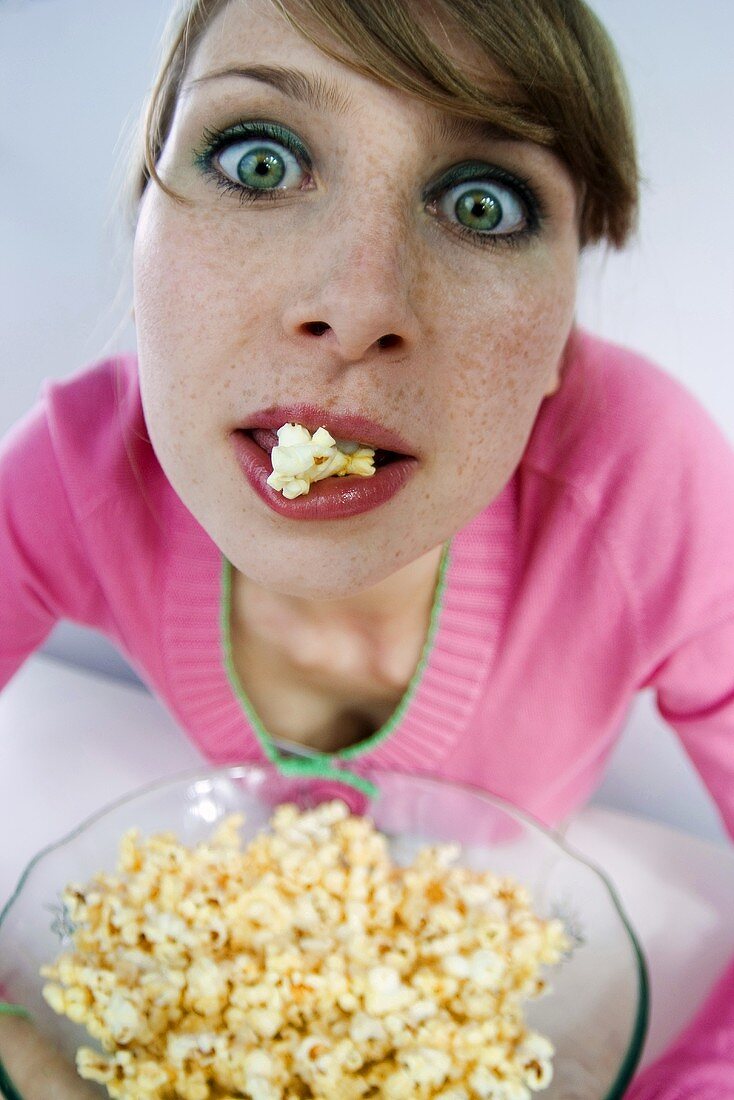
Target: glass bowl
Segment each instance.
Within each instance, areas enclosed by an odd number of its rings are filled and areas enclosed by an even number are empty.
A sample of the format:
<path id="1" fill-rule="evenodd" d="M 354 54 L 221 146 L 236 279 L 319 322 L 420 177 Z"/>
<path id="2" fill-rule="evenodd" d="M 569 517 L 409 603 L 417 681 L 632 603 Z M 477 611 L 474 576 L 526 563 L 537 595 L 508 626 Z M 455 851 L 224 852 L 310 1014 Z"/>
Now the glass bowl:
<path id="1" fill-rule="evenodd" d="M 244 842 L 265 827 L 276 805 L 294 801 L 302 810 L 333 798 L 342 798 L 354 813 L 367 814 L 388 838 L 392 859 L 399 864 L 411 863 L 418 849 L 428 843 L 458 842 L 462 847 L 459 864 L 513 877 L 529 890 L 534 911 L 544 918 L 562 918 L 573 948 L 549 974 L 551 992 L 525 1006 L 527 1024 L 549 1038 L 556 1048 L 553 1082 L 537 1095 L 545 1100 L 615 1100 L 622 1097 L 639 1061 L 648 1020 L 648 980 L 640 946 L 610 882 L 599 869 L 572 851 L 560 837 L 509 804 L 473 788 L 386 771 L 363 773 L 379 790 L 374 799 L 337 780 L 286 776 L 271 766 L 240 765 L 201 770 L 151 785 L 103 809 L 59 842 L 41 851 L 30 863 L 0 917 L 0 998 L 28 1008 L 38 1031 L 53 1044 L 71 1068 L 78 1045 L 95 1046 L 83 1028 L 54 1013 L 42 998 L 39 969 L 70 945 L 68 920 L 59 894 L 70 881 L 84 883 L 101 870 L 112 872 L 117 860 L 119 840 L 125 830 L 137 825 L 145 836 L 170 829 L 189 846 L 209 837 L 216 822 L 234 812 L 245 813 Z M 11 1086 L 0 1064 L 0 1086 L 12 1100 L 32 1100 Z M 108 1096 L 104 1087 L 80 1081 L 80 1096 Z"/>

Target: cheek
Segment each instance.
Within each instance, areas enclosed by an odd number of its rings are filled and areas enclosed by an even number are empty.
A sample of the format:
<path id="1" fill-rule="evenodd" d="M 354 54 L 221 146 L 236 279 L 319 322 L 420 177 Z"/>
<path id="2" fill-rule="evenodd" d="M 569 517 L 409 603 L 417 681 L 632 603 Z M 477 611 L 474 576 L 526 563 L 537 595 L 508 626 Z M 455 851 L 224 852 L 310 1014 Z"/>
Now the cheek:
<path id="1" fill-rule="evenodd" d="M 136 321 L 145 345 L 157 353 L 166 350 L 176 354 L 183 366 L 187 358 L 186 351 L 210 339 L 213 332 L 225 336 L 228 329 L 222 324 L 230 308 L 227 298 L 227 258 L 232 265 L 236 261 L 217 238 L 222 234 L 213 219 L 176 210 L 170 203 L 153 199 L 144 210 L 136 233 L 134 253 L 134 281 Z"/>
<path id="2" fill-rule="evenodd" d="M 242 408 L 248 401 L 243 389 L 252 373 L 243 371 L 243 364 L 270 363 L 264 343 L 263 319 L 271 312 L 276 269 L 257 240 L 248 240 L 248 249 L 238 252 L 223 230 L 222 219 L 214 213 L 180 210 L 154 193 L 142 208 L 135 238 L 133 258 L 135 312 L 141 383 L 151 409 L 155 403 L 159 416 L 169 410 L 195 419 L 205 407 L 220 407 L 224 411 L 232 402 L 232 385 L 238 385 L 237 405 Z"/>
<path id="3" fill-rule="evenodd" d="M 539 387 L 542 393 L 562 352 L 573 319 L 576 291 L 576 261 L 571 257 L 566 261 L 546 262 L 524 273 L 520 271 L 505 279 L 499 278 L 484 286 L 473 299 L 463 299 L 455 310 L 456 325 L 454 341 L 463 350 L 456 363 L 455 386 L 470 401 L 480 396 L 486 399 L 506 401 L 518 411 L 536 401 Z"/>
<path id="4" fill-rule="evenodd" d="M 471 299 L 464 298 L 454 306 L 451 345 L 459 351 L 448 359 L 437 394 L 442 412 L 441 421 L 453 453 L 461 456 L 457 476 L 475 475 L 467 478 L 467 484 L 483 478 L 489 468 L 502 478 L 508 476 L 520 460 L 538 410 L 562 356 L 574 316 L 576 283 L 575 262 L 572 256 L 566 265 L 555 263 L 552 269 L 536 271 L 526 277 L 503 281 Z"/>

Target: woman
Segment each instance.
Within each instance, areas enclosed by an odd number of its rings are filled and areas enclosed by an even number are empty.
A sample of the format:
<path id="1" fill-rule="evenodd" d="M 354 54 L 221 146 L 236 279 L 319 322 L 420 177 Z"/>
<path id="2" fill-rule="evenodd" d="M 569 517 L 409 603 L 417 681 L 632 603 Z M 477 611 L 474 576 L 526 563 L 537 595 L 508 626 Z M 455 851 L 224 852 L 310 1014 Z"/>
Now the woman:
<path id="1" fill-rule="evenodd" d="M 356 4 L 337 0 L 202 2 L 176 11 L 151 101 L 135 185 L 134 282 L 138 356 L 105 361 L 48 390 L 44 400 L 7 438 L 2 457 L 2 567 L 12 594 L 1 625 L 0 683 L 5 682 L 61 616 L 94 625 L 114 639 L 212 762 L 270 759 L 285 771 L 336 775 L 361 788 L 371 765 L 429 774 L 490 789 L 553 825 L 583 803 L 596 785 L 635 691 L 651 686 L 734 831 L 734 727 L 731 662 L 734 646 L 734 524 L 719 504 L 734 487 L 734 455 L 692 397 L 650 363 L 577 329 L 574 314 L 579 251 L 602 239 L 620 248 L 634 229 L 638 168 L 625 86 L 607 34 L 579 0 Z M 732 1035 L 732 971 L 689 1036 L 631 1088 L 633 1098 L 720 1096 L 733 1075 L 720 1035 Z M 373 475 L 323 478 L 292 498 L 268 483 L 277 430 L 290 423 L 375 452 Z"/>

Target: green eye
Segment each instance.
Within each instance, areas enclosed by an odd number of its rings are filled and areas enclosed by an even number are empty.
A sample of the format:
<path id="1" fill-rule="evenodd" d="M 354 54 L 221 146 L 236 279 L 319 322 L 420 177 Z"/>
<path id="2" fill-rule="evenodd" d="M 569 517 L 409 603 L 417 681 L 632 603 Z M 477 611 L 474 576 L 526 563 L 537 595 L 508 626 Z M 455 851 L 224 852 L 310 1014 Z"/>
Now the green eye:
<path id="1" fill-rule="evenodd" d="M 303 172 L 295 156 L 277 141 L 258 138 L 234 142 L 217 154 L 216 159 L 221 171 L 234 183 L 239 183 L 248 190 L 261 191 L 286 188 L 298 185 L 299 179 Z"/>
<path id="2" fill-rule="evenodd" d="M 469 180 L 448 189 L 438 204 L 439 210 L 450 219 L 456 218 L 461 226 L 480 235 L 508 235 L 522 230 L 527 222 L 527 216 L 523 203 L 511 188 L 492 180 Z"/>

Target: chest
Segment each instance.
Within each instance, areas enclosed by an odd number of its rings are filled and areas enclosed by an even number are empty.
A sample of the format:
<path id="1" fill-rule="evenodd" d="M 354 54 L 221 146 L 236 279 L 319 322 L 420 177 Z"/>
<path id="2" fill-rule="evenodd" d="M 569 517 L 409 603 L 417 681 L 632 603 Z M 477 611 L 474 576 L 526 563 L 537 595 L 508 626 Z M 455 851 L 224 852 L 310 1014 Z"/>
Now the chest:
<path id="1" fill-rule="evenodd" d="M 407 661 L 412 667 L 398 678 L 376 674 L 356 653 L 352 662 L 345 661 L 337 667 L 327 662 L 303 667 L 276 648 L 240 632 L 233 636 L 233 662 L 241 686 L 270 737 L 325 752 L 334 752 L 368 738 L 386 723 L 403 697 L 420 656 L 420 643 L 415 646 L 414 658 Z"/>

